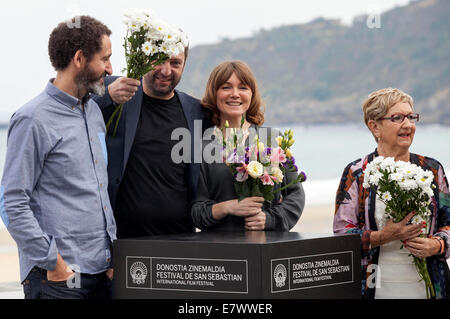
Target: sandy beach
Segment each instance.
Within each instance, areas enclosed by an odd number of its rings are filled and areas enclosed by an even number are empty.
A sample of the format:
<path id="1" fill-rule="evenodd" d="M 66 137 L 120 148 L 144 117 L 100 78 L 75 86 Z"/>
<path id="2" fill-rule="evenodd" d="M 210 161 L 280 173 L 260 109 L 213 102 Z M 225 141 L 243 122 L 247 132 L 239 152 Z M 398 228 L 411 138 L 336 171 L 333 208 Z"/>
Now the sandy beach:
<path id="1" fill-rule="evenodd" d="M 19 271 L 18 254 L 15 242 L 14 241 L 9 234 L 7 230 L 3 228 L 4 229 L 0 229 L 0 283 L 11 282 L 19 282 Z"/>
<path id="2" fill-rule="evenodd" d="M 20 278 L 18 256 L 17 248 L 15 243 L 5 228 L 1 228 L 0 231 L 0 299 L 23 299 L 23 292 L 22 287 L 20 284 Z"/>

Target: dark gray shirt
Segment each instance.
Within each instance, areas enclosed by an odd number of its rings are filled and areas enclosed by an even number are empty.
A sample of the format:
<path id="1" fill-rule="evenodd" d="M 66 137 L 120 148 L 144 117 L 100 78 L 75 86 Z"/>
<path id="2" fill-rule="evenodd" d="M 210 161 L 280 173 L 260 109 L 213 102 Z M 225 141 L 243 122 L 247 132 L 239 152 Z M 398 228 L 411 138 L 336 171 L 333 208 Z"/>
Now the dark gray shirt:
<path id="1" fill-rule="evenodd" d="M 0 212 L 5 225 L 17 244 L 19 251 L 21 280 L 23 281 L 34 266 L 50 270 L 55 269 L 57 256 L 59 252 L 68 265 L 72 265 L 83 273 L 99 273 L 108 269 L 111 265 L 111 242 L 116 239 L 116 227 L 107 191 L 107 157 L 105 141 L 105 127 L 101 111 L 92 99 L 85 102 L 84 109 L 78 99 L 60 90 L 53 85 L 51 80 L 43 92 L 21 108 L 13 115 L 9 125 L 7 151 L 2 181 L 0 189 Z"/>

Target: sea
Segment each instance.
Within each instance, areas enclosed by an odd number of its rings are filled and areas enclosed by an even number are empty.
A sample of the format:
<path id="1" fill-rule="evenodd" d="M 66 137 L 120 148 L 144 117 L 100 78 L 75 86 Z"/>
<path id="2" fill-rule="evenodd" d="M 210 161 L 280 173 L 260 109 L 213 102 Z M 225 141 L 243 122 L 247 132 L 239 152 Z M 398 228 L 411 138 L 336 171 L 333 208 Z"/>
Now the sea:
<path id="1" fill-rule="evenodd" d="M 306 205 L 315 206 L 333 205 L 337 188 L 344 169 L 349 163 L 373 151 L 377 147 L 374 139 L 365 124 L 352 124 L 320 125 L 289 125 L 277 127 L 282 130 L 287 129 L 293 129 L 295 142 L 292 148 L 298 167 L 306 173 L 308 179 L 303 184 L 306 195 Z M 415 138 L 409 151 L 437 159 L 443 166 L 446 172 L 450 175 L 450 126 L 436 125 L 423 125 L 417 124 Z M 7 129 L 0 129 L 0 170 L 2 173 L 6 153 Z M 5 227 L 1 221 L 0 227 Z"/>

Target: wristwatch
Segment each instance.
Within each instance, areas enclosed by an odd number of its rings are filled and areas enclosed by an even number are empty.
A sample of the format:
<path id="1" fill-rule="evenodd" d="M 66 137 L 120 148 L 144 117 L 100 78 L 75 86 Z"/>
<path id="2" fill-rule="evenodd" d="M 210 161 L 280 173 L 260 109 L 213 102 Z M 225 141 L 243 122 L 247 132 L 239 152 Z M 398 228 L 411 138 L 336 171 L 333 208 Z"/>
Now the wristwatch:
<path id="1" fill-rule="evenodd" d="M 440 249 L 438 253 L 435 255 L 442 255 L 444 253 L 445 249 L 445 243 L 443 238 L 439 236 L 432 236 L 431 238 L 439 241 L 440 245 Z"/>

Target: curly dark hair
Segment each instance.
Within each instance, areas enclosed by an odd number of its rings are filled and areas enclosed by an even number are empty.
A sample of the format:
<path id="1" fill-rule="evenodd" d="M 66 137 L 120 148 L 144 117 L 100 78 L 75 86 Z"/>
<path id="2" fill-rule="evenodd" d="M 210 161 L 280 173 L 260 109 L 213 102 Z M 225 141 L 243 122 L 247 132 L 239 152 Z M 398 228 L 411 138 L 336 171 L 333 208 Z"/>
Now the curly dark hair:
<path id="1" fill-rule="evenodd" d="M 102 44 L 102 37 L 105 35 L 110 36 L 112 32 L 105 24 L 89 16 L 79 16 L 74 18 L 80 24 L 73 25 L 69 22 L 61 22 L 52 32 L 49 38 L 48 49 L 50 60 L 56 71 L 64 70 L 69 64 L 75 54 L 80 49 L 89 62 L 93 55 L 101 50 Z"/>

